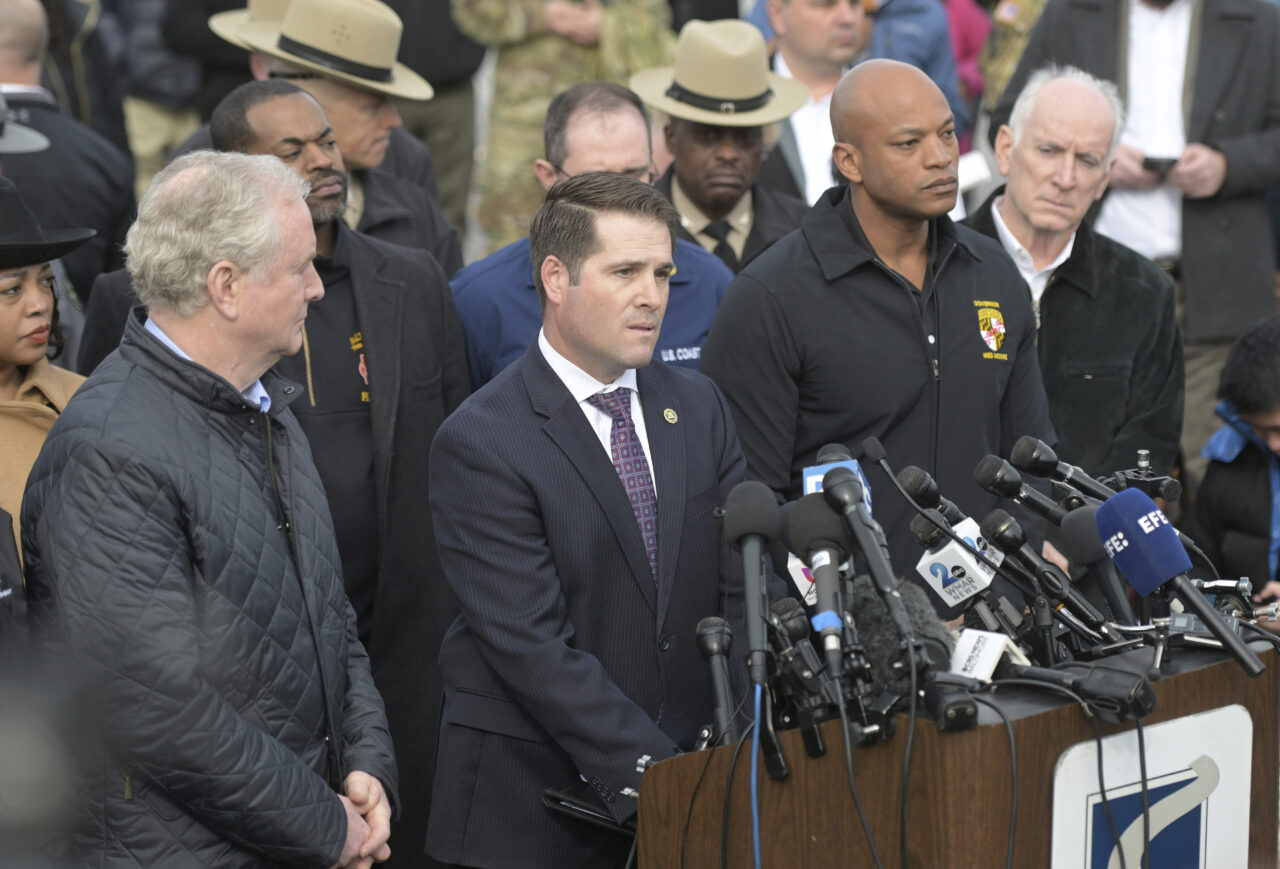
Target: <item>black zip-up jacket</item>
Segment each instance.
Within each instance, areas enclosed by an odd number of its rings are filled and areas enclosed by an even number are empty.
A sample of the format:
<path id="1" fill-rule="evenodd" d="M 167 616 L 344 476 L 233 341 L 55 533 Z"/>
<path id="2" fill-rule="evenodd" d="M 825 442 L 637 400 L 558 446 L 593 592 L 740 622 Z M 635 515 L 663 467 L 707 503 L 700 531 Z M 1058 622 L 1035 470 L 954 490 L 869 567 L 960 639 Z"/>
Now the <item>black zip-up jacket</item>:
<path id="1" fill-rule="evenodd" d="M 334 791 L 350 770 L 369 772 L 396 798 L 396 770 L 386 719 L 346 595 L 324 492 L 305 438 L 287 405 L 302 389 L 270 372 L 262 378 L 273 404 L 265 413 L 249 405 L 233 386 L 200 366 L 179 359 L 143 328 L 139 312 L 130 320 L 120 349 L 106 360 L 59 417 L 32 472 L 22 509 L 31 624 L 51 652 L 92 688 L 86 718 L 99 726 L 110 753 L 81 745 L 84 815 L 73 845 L 77 864 L 101 867 L 334 865 L 346 836 L 344 810 Z"/>
<path id="2" fill-rule="evenodd" d="M 998 502 L 972 480 L 975 466 L 989 452 L 1007 457 L 1017 437 L 1027 434 L 1054 441 L 1035 351 L 1035 321 L 1029 293 L 1015 267 L 995 243 L 942 217 L 932 223 L 929 276 L 920 292 L 878 259 L 858 225 L 845 186 L 830 189 L 805 215 L 800 230 L 781 239 L 743 270 L 728 288 L 704 347 L 702 371 L 716 381 L 728 399 L 750 474 L 788 500 L 800 496 L 802 468 L 816 464 L 817 450 L 827 443 L 842 443 L 857 457 L 865 437 L 879 437 L 895 470 L 911 464 L 931 472 L 944 495 L 979 522 Z M 922 552 L 908 528 L 912 513 L 879 470 L 868 469 L 873 513 L 886 530 L 893 563 L 898 574 L 912 575 Z"/>
<path id="3" fill-rule="evenodd" d="M 1038 354 L 1052 421 L 1059 438 L 1058 455 L 1094 475 L 1135 467 L 1138 449 L 1150 450 L 1153 470 L 1167 474 L 1176 456 L 1182 424 L 1185 380 L 1182 345 L 1176 318 L 1173 280 L 1150 260 L 1082 224 L 1077 230 L 1071 254 L 1050 278 L 1041 300 Z M 999 243 L 992 208 L 1001 187 L 964 224 Z"/>

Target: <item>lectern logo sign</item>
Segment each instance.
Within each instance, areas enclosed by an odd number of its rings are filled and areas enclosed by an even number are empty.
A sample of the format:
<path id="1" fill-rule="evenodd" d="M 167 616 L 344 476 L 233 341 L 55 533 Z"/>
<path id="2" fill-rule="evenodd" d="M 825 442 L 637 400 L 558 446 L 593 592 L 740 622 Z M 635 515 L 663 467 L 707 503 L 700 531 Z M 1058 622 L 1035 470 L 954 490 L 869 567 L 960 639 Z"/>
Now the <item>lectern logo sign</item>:
<path id="1" fill-rule="evenodd" d="M 1212 869 L 1247 865 L 1253 728 L 1251 716 L 1243 706 L 1232 705 L 1150 726 L 1145 729 L 1150 850 L 1149 865 L 1161 869 Z M 1113 836 L 1098 786 L 1097 744 L 1092 740 L 1072 746 L 1060 756 L 1054 773 L 1052 869 L 1118 869 L 1122 865 L 1141 866 L 1144 847 L 1141 780 L 1136 731 L 1132 728 L 1102 740 L 1102 757 L 1109 805 L 1120 840 Z"/>
<path id="2" fill-rule="evenodd" d="M 1203 860 L 1206 814 L 1204 805 L 1220 782 L 1219 769 L 1210 757 L 1203 755 L 1191 762 L 1189 769 L 1148 783 L 1149 820 L 1148 825 L 1151 838 L 1149 865 L 1166 869 L 1199 869 L 1205 865 Z M 1119 848 L 1113 838 L 1100 797 L 1094 802 L 1090 816 L 1090 847 L 1089 864 L 1092 869 L 1111 869 L 1122 865 L 1141 866 L 1144 837 L 1141 787 L 1137 782 L 1108 791 L 1111 811 L 1120 835 Z M 1119 852 L 1124 854 L 1124 863 L 1120 859 Z"/>

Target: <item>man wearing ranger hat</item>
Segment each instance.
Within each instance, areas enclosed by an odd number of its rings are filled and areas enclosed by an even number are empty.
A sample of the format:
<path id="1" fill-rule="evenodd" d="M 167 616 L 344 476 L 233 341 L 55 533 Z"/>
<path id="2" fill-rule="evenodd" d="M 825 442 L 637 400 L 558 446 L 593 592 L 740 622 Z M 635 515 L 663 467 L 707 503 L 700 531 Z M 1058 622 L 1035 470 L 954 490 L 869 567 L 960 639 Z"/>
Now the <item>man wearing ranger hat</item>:
<path id="1" fill-rule="evenodd" d="M 254 77 L 290 79 L 317 99 L 332 124 L 344 163 L 352 173 L 345 221 L 349 226 L 385 241 L 429 250 L 449 275 L 463 265 L 458 236 L 441 211 L 437 184 L 428 149 L 401 128 L 401 120 L 391 99 L 429 100 L 433 95 L 432 87 L 415 72 L 395 60 L 404 29 L 398 16 L 385 4 L 368 0 L 253 0 L 245 8 L 211 15 L 208 27 L 220 37 L 251 52 L 250 65 Z M 187 144 L 192 147 L 208 147 L 207 133 Z"/>
<path id="2" fill-rule="evenodd" d="M 644 70 L 631 78 L 631 86 L 650 106 L 672 118 L 665 130 L 666 143 L 675 161 L 656 185 L 674 204 L 680 216 L 680 235 L 717 255 L 735 273 L 780 238 L 797 228 L 806 210 L 805 202 L 755 183 L 764 154 L 764 125 L 784 120 L 809 98 L 804 84 L 769 72 L 766 48 L 757 29 L 738 20 L 692 21 L 687 24 L 680 34 L 674 66 Z"/>

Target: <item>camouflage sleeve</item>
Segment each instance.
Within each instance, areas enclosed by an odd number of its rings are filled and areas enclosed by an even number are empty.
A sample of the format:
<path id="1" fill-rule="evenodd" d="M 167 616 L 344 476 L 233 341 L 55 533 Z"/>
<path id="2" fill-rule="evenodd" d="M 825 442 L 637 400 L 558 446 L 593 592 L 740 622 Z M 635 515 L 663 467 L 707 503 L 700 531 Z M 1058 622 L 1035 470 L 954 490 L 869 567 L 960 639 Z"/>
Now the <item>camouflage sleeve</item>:
<path id="1" fill-rule="evenodd" d="M 671 64 L 674 55 L 675 35 L 671 29 L 671 11 L 668 0 L 615 0 L 604 5 L 604 15 L 600 43 L 600 79 L 625 83 L 631 74 L 647 68 Z"/>
<path id="2" fill-rule="evenodd" d="M 455 23 L 464 34 L 476 41 L 491 46 L 499 46 L 516 43 L 533 36 L 547 32 L 544 10 L 546 0 L 451 0 L 452 13 Z"/>

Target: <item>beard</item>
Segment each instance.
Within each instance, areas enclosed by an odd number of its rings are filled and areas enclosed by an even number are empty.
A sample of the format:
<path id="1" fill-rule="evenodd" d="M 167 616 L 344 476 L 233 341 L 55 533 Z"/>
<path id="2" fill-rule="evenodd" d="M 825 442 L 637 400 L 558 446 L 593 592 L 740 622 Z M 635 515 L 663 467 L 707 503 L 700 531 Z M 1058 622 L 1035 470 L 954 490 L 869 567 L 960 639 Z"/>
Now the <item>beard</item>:
<path id="1" fill-rule="evenodd" d="M 309 196 L 307 202 L 313 224 L 318 226 L 341 218 L 345 211 L 347 202 L 348 178 L 347 173 L 334 169 L 319 171 L 308 180 L 313 189 L 333 178 L 338 179 L 341 183 L 341 193 L 320 198 Z"/>

